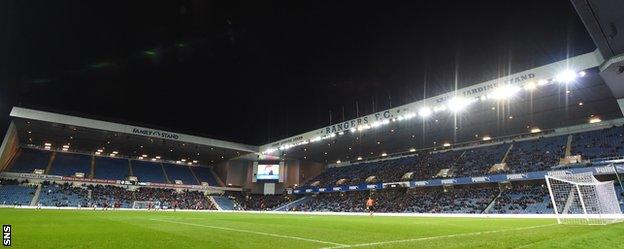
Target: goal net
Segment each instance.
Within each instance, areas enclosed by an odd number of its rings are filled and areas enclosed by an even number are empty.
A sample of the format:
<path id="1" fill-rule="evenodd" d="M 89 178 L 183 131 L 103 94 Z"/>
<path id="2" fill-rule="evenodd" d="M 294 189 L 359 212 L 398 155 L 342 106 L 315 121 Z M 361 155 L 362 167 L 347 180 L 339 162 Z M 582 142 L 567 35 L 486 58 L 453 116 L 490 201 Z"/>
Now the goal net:
<path id="1" fill-rule="evenodd" d="M 560 174 L 546 175 L 546 180 L 554 210 L 559 224 L 604 225 L 622 221 L 624 217 L 620 208 L 613 181 L 603 182 L 598 181 L 591 173 L 570 174 L 558 173 Z"/>
<path id="2" fill-rule="evenodd" d="M 149 209 L 147 210 L 154 209 L 160 209 L 160 202 L 158 201 L 134 201 L 132 207 L 134 209 Z"/>

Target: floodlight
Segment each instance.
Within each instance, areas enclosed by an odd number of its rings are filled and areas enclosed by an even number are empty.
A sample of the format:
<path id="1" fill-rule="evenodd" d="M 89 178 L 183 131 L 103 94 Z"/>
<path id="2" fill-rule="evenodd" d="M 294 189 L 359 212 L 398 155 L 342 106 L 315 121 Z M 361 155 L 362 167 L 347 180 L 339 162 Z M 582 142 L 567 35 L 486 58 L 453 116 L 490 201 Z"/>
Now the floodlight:
<path id="1" fill-rule="evenodd" d="M 471 101 L 465 98 L 458 96 L 456 96 L 448 101 L 447 104 L 448 109 L 452 111 L 453 113 L 457 113 L 463 111 L 470 103 L 471 105 Z"/>
<path id="2" fill-rule="evenodd" d="M 536 86 L 535 82 L 531 81 L 524 85 L 524 89 L 530 91 L 535 90 L 537 88 L 537 84 Z"/>
<path id="3" fill-rule="evenodd" d="M 418 113 L 422 118 L 426 118 L 430 116 L 431 116 L 432 112 L 432 110 L 428 107 L 423 107 L 419 109 Z"/>
<path id="4" fill-rule="evenodd" d="M 497 88 L 493 91 L 492 97 L 495 99 L 501 100 L 508 99 L 512 98 L 516 93 L 520 91 L 520 88 L 516 86 L 509 85 L 505 85 Z"/>
<path id="5" fill-rule="evenodd" d="M 554 80 L 558 82 L 564 83 L 568 83 L 572 82 L 577 78 L 577 74 L 574 71 L 570 70 L 565 70 L 555 76 Z"/>

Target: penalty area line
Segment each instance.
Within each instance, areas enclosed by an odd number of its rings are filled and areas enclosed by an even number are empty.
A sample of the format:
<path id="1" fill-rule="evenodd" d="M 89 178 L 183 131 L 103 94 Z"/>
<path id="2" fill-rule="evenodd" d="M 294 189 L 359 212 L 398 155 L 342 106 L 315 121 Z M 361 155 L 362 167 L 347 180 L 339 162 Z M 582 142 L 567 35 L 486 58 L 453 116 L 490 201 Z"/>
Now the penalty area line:
<path id="1" fill-rule="evenodd" d="M 506 229 L 478 232 L 455 234 L 445 235 L 426 237 L 410 239 L 398 240 L 377 242 L 356 244 L 352 245 L 343 245 L 337 246 L 320 248 L 323 249 L 347 248 L 356 247 L 361 247 L 381 245 L 400 243 L 413 242 L 431 240 L 444 238 L 448 238 L 468 236 L 487 234 L 503 232 L 512 231 L 526 230 L 531 229 L 546 227 L 557 225 L 558 224 L 550 224 L 546 225 L 543 225 L 526 227 Z"/>
<path id="2" fill-rule="evenodd" d="M 221 230 L 236 232 L 253 234 L 260 235 L 282 238 L 312 242 L 332 245 L 339 248 L 345 246 L 349 245 L 344 244 L 326 241 L 306 238 L 294 236 L 283 235 L 268 233 L 249 230 L 239 229 L 224 227 L 207 225 L 191 223 L 174 221 L 158 219 L 150 219 L 150 220 L 184 225 L 201 227 L 214 229 Z"/>

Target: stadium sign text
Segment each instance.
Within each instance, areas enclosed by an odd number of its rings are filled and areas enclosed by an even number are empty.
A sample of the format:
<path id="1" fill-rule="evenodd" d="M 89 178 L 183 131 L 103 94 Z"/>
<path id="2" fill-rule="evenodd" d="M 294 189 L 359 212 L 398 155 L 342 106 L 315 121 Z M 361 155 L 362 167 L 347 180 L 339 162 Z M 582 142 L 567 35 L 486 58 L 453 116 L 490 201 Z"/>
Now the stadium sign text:
<path id="1" fill-rule="evenodd" d="M 179 139 L 179 135 L 178 134 L 161 131 L 143 128 L 133 128 L 131 133 L 146 136 L 161 138 L 166 139 L 178 140 Z"/>

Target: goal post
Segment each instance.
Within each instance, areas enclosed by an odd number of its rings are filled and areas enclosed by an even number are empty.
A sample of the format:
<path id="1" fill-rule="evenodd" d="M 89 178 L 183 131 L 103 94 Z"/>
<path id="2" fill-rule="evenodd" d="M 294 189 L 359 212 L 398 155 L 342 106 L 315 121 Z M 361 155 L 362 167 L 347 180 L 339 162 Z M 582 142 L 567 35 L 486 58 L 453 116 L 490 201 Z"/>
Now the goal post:
<path id="1" fill-rule="evenodd" d="M 132 207 L 132 209 L 149 209 L 147 210 L 154 209 L 160 209 L 160 204 L 162 204 L 158 201 L 134 201 Z"/>
<path id="2" fill-rule="evenodd" d="M 623 221 L 624 217 L 620 208 L 613 181 L 601 182 L 596 179 L 591 173 L 582 173 L 580 174 L 568 174 L 546 175 L 545 178 L 549 192 L 555 215 L 559 224 L 604 225 Z"/>

